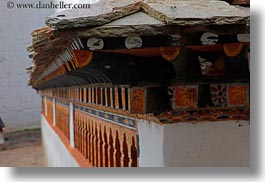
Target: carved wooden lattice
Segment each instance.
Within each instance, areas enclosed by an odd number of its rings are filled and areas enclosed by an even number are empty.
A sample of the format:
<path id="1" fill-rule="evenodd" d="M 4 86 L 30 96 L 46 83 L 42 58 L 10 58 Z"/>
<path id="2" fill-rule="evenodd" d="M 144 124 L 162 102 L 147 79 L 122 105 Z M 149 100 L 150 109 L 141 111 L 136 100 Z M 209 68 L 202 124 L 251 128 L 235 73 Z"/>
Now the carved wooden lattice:
<path id="1" fill-rule="evenodd" d="M 92 116 L 83 112 L 75 110 L 74 117 L 74 136 L 75 146 L 92 165 L 96 167 L 138 167 L 137 156 L 137 136 L 136 131 L 119 125 L 108 122 Z"/>
<path id="2" fill-rule="evenodd" d="M 69 131 L 69 106 L 64 105 L 62 104 L 56 103 L 56 126 L 63 132 L 65 136 L 69 139 L 70 134 Z"/>
<path id="3" fill-rule="evenodd" d="M 52 100 L 48 99 L 46 99 L 47 105 L 47 116 L 46 116 L 48 120 L 48 121 L 52 126 L 53 120 L 53 104 Z"/>
<path id="4" fill-rule="evenodd" d="M 93 87 L 67 88 L 48 89 L 44 91 L 40 91 L 39 93 L 46 96 L 57 98 L 61 100 L 62 99 L 67 101 L 78 102 L 93 104 L 98 105 L 105 107 L 108 107 L 121 110 L 131 111 L 131 89 L 127 87 L 109 87 L 91 86 Z"/>

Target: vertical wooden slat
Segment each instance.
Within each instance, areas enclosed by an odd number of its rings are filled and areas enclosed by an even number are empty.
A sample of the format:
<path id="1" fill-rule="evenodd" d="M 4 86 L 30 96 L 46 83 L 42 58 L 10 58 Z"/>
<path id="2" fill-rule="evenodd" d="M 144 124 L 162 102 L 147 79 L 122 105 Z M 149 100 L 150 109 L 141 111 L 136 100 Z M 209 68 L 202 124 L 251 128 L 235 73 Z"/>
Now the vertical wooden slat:
<path id="1" fill-rule="evenodd" d="M 76 88 L 73 88 L 73 100 L 76 101 Z"/>
<path id="2" fill-rule="evenodd" d="M 86 155 L 87 148 L 86 147 L 87 140 L 86 142 L 87 134 L 87 128 L 86 121 L 86 117 L 82 112 L 81 116 L 82 115 L 81 123 L 82 127 L 82 137 L 80 151 L 82 151 L 83 156 L 86 157 L 87 153 Z"/>
<path id="3" fill-rule="evenodd" d="M 95 147 L 94 154 L 95 162 L 95 166 L 98 167 L 98 125 L 96 121 L 95 123 L 95 134 L 94 147 Z"/>
<path id="4" fill-rule="evenodd" d="M 80 100 L 79 96 L 80 98 L 79 89 L 78 87 L 76 90 L 77 98 L 78 103 Z"/>
<path id="5" fill-rule="evenodd" d="M 75 110 L 74 113 L 75 111 L 74 116 L 74 126 L 73 124 L 74 130 L 74 138 L 75 148 L 76 146 L 76 132 L 77 134 L 76 129 L 76 124 L 77 126 L 76 122 L 76 118 L 77 114 Z"/>
<path id="6" fill-rule="evenodd" d="M 69 98 L 72 102 L 72 94 L 71 93 L 72 89 L 70 87 L 69 90 Z"/>
<path id="7" fill-rule="evenodd" d="M 81 135 L 80 137 L 81 133 L 81 116 L 82 118 L 81 113 L 78 118 L 78 148 L 80 151 L 81 141 Z"/>
<path id="8" fill-rule="evenodd" d="M 102 124 L 103 123 L 99 124 L 99 144 L 98 142 L 99 150 L 99 167 L 103 167 L 103 160 L 104 162 L 103 153 L 103 137 L 102 133 L 103 135 L 102 130 Z"/>
<path id="9" fill-rule="evenodd" d="M 122 142 L 123 148 L 123 167 L 129 167 L 129 158 L 128 147 L 126 134 L 124 132 L 123 137 L 123 144 Z"/>
<path id="10" fill-rule="evenodd" d="M 113 108 L 114 108 L 113 95 L 113 88 L 110 88 L 110 107 Z"/>
<path id="11" fill-rule="evenodd" d="M 88 103 L 91 103 L 91 87 L 89 87 L 88 90 Z"/>
<path id="12" fill-rule="evenodd" d="M 131 148 L 131 159 L 132 163 L 131 161 L 131 167 L 137 167 L 138 163 L 137 165 L 137 149 L 136 145 L 138 145 L 136 143 L 137 141 L 135 137 L 136 136 L 131 136 L 132 143 Z"/>
<path id="13" fill-rule="evenodd" d="M 83 117 L 83 156 L 86 156 L 86 121 L 85 123 L 86 118 L 84 114 Z"/>
<path id="14" fill-rule="evenodd" d="M 79 113 L 75 113 L 75 127 L 74 125 L 75 131 L 75 147 L 78 148 L 78 133 L 79 135 L 78 130 L 79 125 L 78 125 L 79 123 L 78 118 L 79 120 Z"/>
<path id="15" fill-rule="evenodd" d="M 78 88 L 78 102 L 82 102 L 82 89 L 80 88 Z"/>
<path id="16" fill-rule="evenodd" d="M 92 96 L 91 100 L 92 104 L 96 103 L 94 101 L 94 88 L 95 87 L 91 88 L 91 98 Z"/>
<path id="17" fill-rule="evenodd" d="M 122 91 L 121 95 L 122 93 L 122 99 L 121 97 L 122 101 L 122 109 L 125 110 L 126 110 L 126 103 L 125 90 L 126 92 L 125 88 L 121 88 L 121 93 Z"/>
<path id="18" fill-rule="evenodd" d="M 76 101 L 75 94 L 76 91 L 74 87 L 73 89 L 73 100 Z"/>
<path id="19" fill-rule="evenodd" d="M 99 91 L 97 86 L 95 89 L 95 104 L 98 104 L 99 102 L 99 92 L 97 91 Z"/>
<path id="20" fill-rule="evenodd" d="M 109 103 L 108 102 L 108 88 L 104 88 L 105 100 L 105 105 L 107 108 Z"/>
<path id="21" fill-rule="evenodd" d="M 131 112 L 131 90 L 133 89 L 129 88 L 127 89 L 128 97 L 128 101 L 127 99 L 128 105 L 128 111 Z"/>
<path id="22" fill-rule="evenodd" d="M 76 88 L 73 88 L 73 100 L 76 101 Z"/>
<path id="23" fill-rule="evenodd" d="M 80 135 L 79 137 L 80 133 L 80 115 L 78 115 L 77 120 L 77 124 L 76 131 L 77 129 L 77 133 L 76 137 L 77 135 L 76 140 L 76 146 L 79 150 L 80 143 L 79 140 L 80 142 Z"/>
<path id="24" fill-rule="evenodd" d="M 80 149 L 81 152 L 84 156 L 84 116 L 82 113 L 81 117 L 81 121 L 80 119 L 81 124 L 81 128 L 80 126 L 81 132 L 80 131 L 81 138 L 80 136 L 81 141 L 79 142 L 81 142 Z"/>
<path id="25" fill-rule="evenodd" d="M 94 104 L 97 104 L 97 97 L 98 99 L 97 92 L 97 87 L 95 87 L 93 88 L 94 92 L 94 97 L 93 95 L 94 99 Z"/>
<path id="26" fill-rule="evenodd" d="M 114 146 L 113 135 L 112 130 L 110 127 L 109 130 L 110 131 L 109 134 L 109 167 L 114 167 Z"/>
<path id="27" fill-rule="evenodd" d="M 80 102 L 84 102 L 84 88 L 80 88 Z"/>
<path id="28" fill-rule="evenodd" d="M 120 141 L 121 155 L 121 167 L 124 167 L 124 160 L 125 156 L 124 151 L 124 147 L 123 143 L 124 139 L 123 136 L 124 138 L 123 133 L 124 132 L 120 132 Z"/>
<path id="29" fill-rule="evenodd" d="M 129 165 L 127 166 L 132 167 L 132 152 L 131 148 L 132 144 L 132 140 L 130 134 L 127 134 L 127 140 L 128 150 L 129 164 Z"/>
<path id="30" fill-rule="evenodd" d="M 87 88 L 83 88 L 83 98 L 84 100 L 82 101 L 86 103 L 87 101 Z"/>
<path id="31" fill-rule="evenodd" d="M 86 159 L 89 159 L 89 120 L 87 117 L 86 122 L 86 157 L 85 155 Z"/>
<path id="32" fill-rule="evenodd" d="M 94 157 L 93 162 L 94 160 L 93 166 L 97 166 L 97 138 L 96 133 L 97 135 L 97 128 L 96 130 L 97 126 L 97 123 L 95 122 L 93 122 L 93 127 L 94 125 L 93 132 L 93 137 L 94 135 L 93 140 L 93 159 Z"/>
<path id="33" fill-rule="evenodd" d="M 80 140 L 81 128 L 81 114 L 79 114 L 78 121 L 78 129 L 77 127 L 78 131 L 77 143 L 77 147 L 79 150 L 80 152 L 80 142 L 81 138 Z"/>
<path id="34" fill-rule="evenodd" d="M 87 158 L 87 147 L 88 149 L 87 144 L 87 140 L 88 142 L 87 137 L 87 119 L 85 115 L 84 116 L 84 150 L 83 148 L 84 152 L 84 157 Z"/>
<path id="35" fill-rule="evenodd" d="M 119 109 L 119 99 L 120 99 L 122 98 L 119 98 L 118 89 L 118 87 L 115 87 L 115 108 L 118 109 Z"/>
<path id="36" fill-rule="evenodd" d="M 71 100 L 74 101 L 74 92 L 72 87 L 71 90 Z"/>
<path id="37" fill-rule="evenodd" d="M 78 133 L 78 129 L 77 131 L 78 123 L 78 112 L 75 111 L 74 118 L 75 118 L 74 121 L 74 137 L 75 147 L 77 147 L 78 143 L 78 135 L 77 137 Z"/>
<path id="38" fill-rule="evenodd" d="M 121 167 L 121 149 L 120 138 L 119 134 L 120 136 L 118 129 L 116 129 L 115 144 L 115 166 L 117 167 Z"/>
<path id="39" fill-rule="evenodd" d="M 106 126 L 104 124 L 103 129 L 103 165 L 104 167 L 108 167 L 108 142 L 106 130 Z"/>
<path id="40" fill-rule="evenodd" d="M 116 127 L 114 126 L 112 127 L 113 135 L 112 134 L 113 142 L 113 167 L 117 167 L 116 160 L 116 156 L 117 152 L 116 147 Z"/>
<path id="41" fill-rule="evenodd" d="M 91 155 L 90 153 L 91 157 L 90 155 L 91 159 L 91 162 L 94 167 L 94 123 L 91 119 L 90 125 L 91 124 L 90 128 L 91 126 L 90 130 L 91 128 L 90 132 L 91 130 Z"/>
<path id="42" fill-rule="evenodd" d="M 79 95 L 78 88 L 74 89 L 76 90 L 76 100 L 78 103 L 79 99 Z"/>
<path id="43" fill-rule="evenodd" d="M 101 105 L 102 102 L 101 97 L 101 90 L 98 86 L 97 88 L 97 104 L 100 105 Z"/>
<path id="44" fill-rule="evenodd" d="M 100 103 L 103 107 L 105 100 L 103 100 L 104 98 L 104 94 L 102 86 L 100 89 Z"/>
<path id="45" fill-rule="evenodd" d="M 89 155 L 89 162 L 92 163 L 92 125 L 91 127 L 92 123 L 93 122 L 89 121 L 89 152 L 88 150 L 89 154 L 88 157 Z"/>

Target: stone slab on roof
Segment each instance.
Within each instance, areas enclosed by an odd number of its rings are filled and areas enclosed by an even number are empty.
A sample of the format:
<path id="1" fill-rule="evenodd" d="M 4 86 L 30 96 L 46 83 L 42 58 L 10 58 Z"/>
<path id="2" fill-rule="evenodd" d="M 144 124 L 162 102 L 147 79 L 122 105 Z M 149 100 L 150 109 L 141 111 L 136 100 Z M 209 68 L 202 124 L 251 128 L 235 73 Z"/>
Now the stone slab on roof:
<path id="1" fill-rule="evenodd" d="M 57 29 L 77 28 L 84 27 L 91 27 L 100 26 L 110 22 L 117 19 L 121 18 L 139 11 L 141 10 L 140 0 L 136 0 L 116 1 L 112 1 L 108 2 L 107 0 L 103 0 L 95 4 L 91 4 L 90 9 L 73 9 L 60 12 L 46 18 L 46 24 L 52 28 Z"/>
<path id="2" fill-rule="evenodd" d="M 115 0 L 110 1 L 104 0 L 92 5 L 89 9 L 76 9 L 68 10 L 54 14 L 54 15 L 47 17 L 46 24 L 52 28 L 57 29 L 79 28 L 84 27 L 98 27 L 137 12 L 142 11 L 157 20 L 166 24 L 185 26 L 202 24 L 207 25 L 243 24 L 249 21 L 249 13 L 227 3 L 223 1 L 211 0 L 125 0 L 121 1 Z"/>
<path id="3" fill-rule="evenodd" d="M 102 26 L 102 28 L 105 27 L 124 26 L 128 25 L 164 25 L 164 23 L 156 19 L 151 17 L 145 13 L 143 12 L 138 12 L 133 14 L 117 20 L 115 20 L 109 23 Z"/>
<path id="4" fill-rule="evenodd" d="M 249 15 L 237 8 L 223 1 L 209 0 L 163 0 L 151 1 L 146 0 L 144 6 L 146 12 L 151 16 L 157 19 L 163 19 L 169 24 L 185 25 L 208 24 L 215 24 L 219 25 L 240 23 L 245 21 Z"/>

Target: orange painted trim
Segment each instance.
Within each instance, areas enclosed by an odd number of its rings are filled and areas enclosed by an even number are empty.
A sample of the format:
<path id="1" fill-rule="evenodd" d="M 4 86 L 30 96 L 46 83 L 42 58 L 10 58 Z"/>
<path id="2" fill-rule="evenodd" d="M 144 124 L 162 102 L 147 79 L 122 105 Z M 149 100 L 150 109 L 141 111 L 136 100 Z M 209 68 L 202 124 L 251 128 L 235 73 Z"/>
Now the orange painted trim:
<path id="1" fill-rule="evenodd" d="M 130 49 L 125 49 L 107 50 L 95 50 L 95 52 L 104 52 L 115 53 L 131 55 L 135 56 L 144 57 L 162 57 L 167 60 L 169 61 L 173 61 L 174 60 L 179 56 L 181 47 L 175 47 L 167 46 L 165 47 L 158 47 L 148 48 Z"/>
<path id="2" fill-rule="evenodd" d="M 234 57 L 240 54 L 241 53 L 244 46 L 244 43 L 228 43 L 223 45 L 224 52 L 227 56 L 232 57 Z"/>
<path id="3" fill-rule="evenodd" d="M 176 59 L 180 54 L 180 49 L 182 48 L 178 47 L 160 47 L 160 52 L 162 56 L 162 57 L 168 61 L 172 61 L 176 60 Z"/>
<path id="4" fill-rule="evenodd" d="M 73 53 L 74 51 L 74 55 L 76 59 L 74 60 L 77 60 L 79 66 L 82 67 L 83 67 L 89 64 L 91 61 L 93 57 L 93 52 L 88 50 L 74 50 Z"/>
<path id="5" fill-rule="evenodd" d="M 193 51 L 200 52 L 222 52 L 223 50 L 223 45 L 221 44 L 218 44 L 214 45 L 209 45 L 201 46 L 203 45 L 193 46 L 186 46 L 184 47 Z"/>
<path id="6" fill-rule="evenodd" d="M 108 50 L 95 50 L 95 52 L 106 52 L 113 53 L 126 54 L 135 56 L 144 57 L 154 57 L 161 56 L 160 52 L 160 48 L 159 47 L 157 48 L 148 48 L 132 49 L 124 49 Z"/>

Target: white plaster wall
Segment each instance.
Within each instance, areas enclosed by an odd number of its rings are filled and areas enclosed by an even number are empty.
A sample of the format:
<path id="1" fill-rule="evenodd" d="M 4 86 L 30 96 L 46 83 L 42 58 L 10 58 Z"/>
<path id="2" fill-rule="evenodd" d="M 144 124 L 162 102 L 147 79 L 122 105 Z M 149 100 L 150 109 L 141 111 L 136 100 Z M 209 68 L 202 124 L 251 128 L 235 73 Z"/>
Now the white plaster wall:
<path id="1" fill-rule="evenodd" d="M 31 32 L 35 29 L 45 26 L 45 17 L 52 14 L 56 11 L 60 11 L 61 10 L 49 9 L 15 9 L 17 8 L 9 9 L 7 7 L 7 2 L 11 1 L 15 3 L 38 3 L 40 0 L 1 0 L 0 3 L 0 66 L 0 115 L 6 124 L 9 131 L 27 128 L 40 127 L 39 117 L 41 108 L 40 98 L 32 88 L 27 85 L 28 80 L 28 76 L 26 73 L 26 68 L 32 64 L 30 59 L 28 57 L 29 53 L 25 50 L 31 43 Z M 97 0 L 63 0 L 67 3 L 89 3 L 94 2 Z M 42 3 L 46 3 L 60 1 L 58 0 L 41 0 Z"/>
<path id="2" fill-rule="evenodd" d="M 43 116 L 42 115 L 41 122 L 42 128 L 42 143 L 44 147 L 45 156 L 49 167 L 79 167 L 79 166 L 72 156 L 70 154 L 63 143 L 62 143 L 60 139 L 55 132 L 51 129 L 49 125 Z"/>
<path id="3" fill-rule="evenodd" d="M 188 123 L 181 123 L 164 126 L 164 149 L 165 165 L 168 166 L 249 166 L 250 148 L 250 126 L 248 121 L 221 121 L 219 122 L 206 122 L 194 124 Z"/>
<path id="4" fill-rule="evenodd" d="M 184 167 L 193 166 L 191 167 L 202 166 L 207 167 L 214 166 L 218 167 L 227 166 L 249 166 L 250 160 L 250 128 L 249 121 L 231 121 L 209 122 L 204 122 L 195 124 L 189 123 L 181 123 L 160 125 L 144 121 L 139 121 L 140 162 L 140 167 L 147 167 L 152 166 L 159 167 L 163 166 L 168 167 Z"/>
<path id="5" fill-rule="evenodd" d="M 157 123 L 141 120 L 139 120 L 138 123 L 139 143 L 140 152 L 139 161 L 139 166 L 142 167 L 162 167 L 166 164 L 164 164 L 163 145 L 164 136 L 163 125 L 155 124 Z"/>
<path id="6" fill-rule="evenodd" d="M 19 9 L 8 9 L 6 5 L 9 0 L 2 0 L 0 3 L 0 48 L 1 46 L 0 53 L 0 115 L 6 124 L 9 131 L 27 128 L 40 127 L 39 119 L 40 111 L 40 99 L 36 92 L 27 85 L 28 77 L 25 69 L 31 65 L 31 61 L 28 57 L 29 54 L 26 50 L 27 46 L 31 44 L 31 37 L 30 33 L 35 29 L 44 26 L 44 20 L 46 16 L 53 13 L 53 10 L 41 10 Z M 27 0 L 23 1 L 15 0 L 12 2 L 36 2 L 36 0 Z"/>

